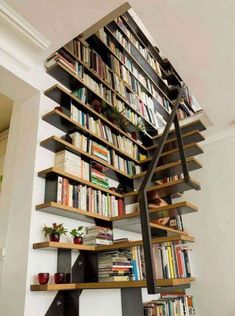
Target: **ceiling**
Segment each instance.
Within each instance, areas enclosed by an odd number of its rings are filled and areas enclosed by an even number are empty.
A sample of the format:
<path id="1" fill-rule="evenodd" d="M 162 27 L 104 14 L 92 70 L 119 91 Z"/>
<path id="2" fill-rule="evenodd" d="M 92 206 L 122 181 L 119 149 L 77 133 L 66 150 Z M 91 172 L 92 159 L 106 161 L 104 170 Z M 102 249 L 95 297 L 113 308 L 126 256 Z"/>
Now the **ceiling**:
<path id="1" fill-rule="evenodd" d="M 235 125 L 235 107 L 233 103 L 235 96 L 235 91 L 234 87 L 235 81 L 235 1 L 231 0 L 218 1 L 210 0 L 144 0 L 130 0 L 129 2 L 137 14 L 155 39 L 159 46 L 181 75 L 207 113 L 214 125 L 211 129 L 211 133 L 223 133 L 225 129 L 233 129 Z M 124 1 L 116 0 L 103 1 L 99 0 L 88 0 L 84 1 L 70 0 L 42 0 L 37 2 L 29 0 L 6 0 L 6 3 L 12 7 L 43 35 L 51 44 L 48 50 L 42 54 L 43 58 L 85 30 L 108 13 L 124 3 Z"/>
<path id="2" fill-rule="evenodd" d="M 2 94 L 0 94 L 0 134 L 9 128 L 11 116 L 12 112 L 13 102 L 10 98 L 7 97 Z"/>

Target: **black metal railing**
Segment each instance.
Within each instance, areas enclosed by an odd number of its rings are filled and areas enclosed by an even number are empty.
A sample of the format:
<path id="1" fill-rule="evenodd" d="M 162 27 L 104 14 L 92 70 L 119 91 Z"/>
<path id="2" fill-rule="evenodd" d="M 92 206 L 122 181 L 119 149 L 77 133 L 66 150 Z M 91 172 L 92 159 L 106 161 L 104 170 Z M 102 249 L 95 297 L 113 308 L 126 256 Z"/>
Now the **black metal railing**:
<path id="1" fill-rule="evenodd" d="M 172 124 L 174 123 L 175 129 L 179 150 L 183 173 L 185 182 L 189 182 L 190 180 L 186 159 L 185 155 L 183 142 L 180 128 L 178 119 L 176 114 L 183 96 L 185 92 L 185 85 L 183 84 L 180 90 L 177 98 L 172 108 L 172 111 L 163 133 L 160 139 L 160 141 L 153 155 L 147 171 L 143 179 L 138 192 L 138 199 L 140 211 L 141 226 L 142 230 L 144 253 L 145 257 L 146 275 L 147 286 L 149 294 L 154 294 L 158 293 L 157 286 L 155 269 L 153 263 L 152 240 L 149 215 L 147 193 L 147 189 L 150 184 L 152 180 L 153 175 L 157 166 L 166 141 Z"/>

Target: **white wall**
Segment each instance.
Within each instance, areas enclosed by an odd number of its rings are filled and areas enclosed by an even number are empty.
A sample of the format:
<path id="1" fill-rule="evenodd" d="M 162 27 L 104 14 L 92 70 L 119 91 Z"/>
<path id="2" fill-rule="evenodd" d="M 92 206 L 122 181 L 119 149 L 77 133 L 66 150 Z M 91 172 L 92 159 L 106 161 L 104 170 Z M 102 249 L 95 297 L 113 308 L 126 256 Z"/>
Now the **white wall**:
<path id="1" fill-rule="evenodd" d="M 7 136 L 5 139 L 5 137 L 1 140 L 0 141 L 0 175 L 2 175 L 3 174 L 4 164 L 5 157 L 7 145 Z"/>
<path id="2" fill-rule="evenodd" d="M 203 189 L 199 192 L 187 192 L 186 196 L 188 200 L 193 202 L 200 208 L 197 214 L 188 215 L 184 217 L 186 225 L 189 230 L 196 238 L 196 242 L 194 246 L 193 264 L 196 278 L 196 281 L 192 287 L 192 292 L 194 296 L 198 315 L 203 316 L 235 316 L 235 257 L 234 251 L 235 239 L 235 179 L 235 136 L 215 142 L 206 144 L 203 146 L 205 153 L 199 158 L 203 165 L 203 169 L 194 173 L 195 177 L 200 181 Z"/>

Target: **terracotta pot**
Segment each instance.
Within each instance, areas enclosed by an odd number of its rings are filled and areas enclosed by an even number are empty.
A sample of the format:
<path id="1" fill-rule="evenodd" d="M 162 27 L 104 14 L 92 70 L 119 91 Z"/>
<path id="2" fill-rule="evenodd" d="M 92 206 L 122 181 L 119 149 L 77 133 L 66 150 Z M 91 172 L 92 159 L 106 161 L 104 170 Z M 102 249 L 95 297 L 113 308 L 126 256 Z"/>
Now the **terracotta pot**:
<path id="1" fill-rule="evenodd" d="M 49 273 L 38 273 L 38 280 L 39 284 L 47 284 L 49 280 Z"/>
<path id="2" fill-rule="evenodd" d="M 66 277 L 65 273 L 57 272 L 59 273 L 55 273 L 54 276 L 55 285 L 56 284 L 60 284 L 65 283 L 66 279 Z"/>

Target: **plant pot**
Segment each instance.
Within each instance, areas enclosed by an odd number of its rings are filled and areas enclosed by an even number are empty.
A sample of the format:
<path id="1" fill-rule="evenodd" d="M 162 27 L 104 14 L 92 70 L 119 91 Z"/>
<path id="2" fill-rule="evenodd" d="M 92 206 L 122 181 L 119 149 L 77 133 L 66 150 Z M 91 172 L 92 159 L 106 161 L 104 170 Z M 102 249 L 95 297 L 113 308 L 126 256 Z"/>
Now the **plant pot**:
<path id="1" fill-rule="evenodd" d="M 92 108 L 98 113 L 101 113 L 101 102 L 99 100 L 95 99 L 91 101 Z"/>
<path id="2" fill-rule="evenodd" d="M 38 273 L 38 280 L 39 284 L 43 285 L 41 284 L 47 284 L 49 280 L 49 273 Z"/>
<path id="3" fill-rule="evenodd" d="M 74 244 L 82 244 L 83 242 L 83 237 L 81 237 L 75 236 L 73 239 Z"/>
<path id="4" fill-rule="evenodd" d="M 137 140 L 137 132 L 133 131 L 131 133 L 131 137 L 135 140 Z"/>
<path id="5" fill-rule="evenodd" d="M 59 242 L 60 240 L 60 235 L 57 233 L 52 233 L 52 235 L 51 233 L 49 237 L 50 241 L 55 242 Z"/>

